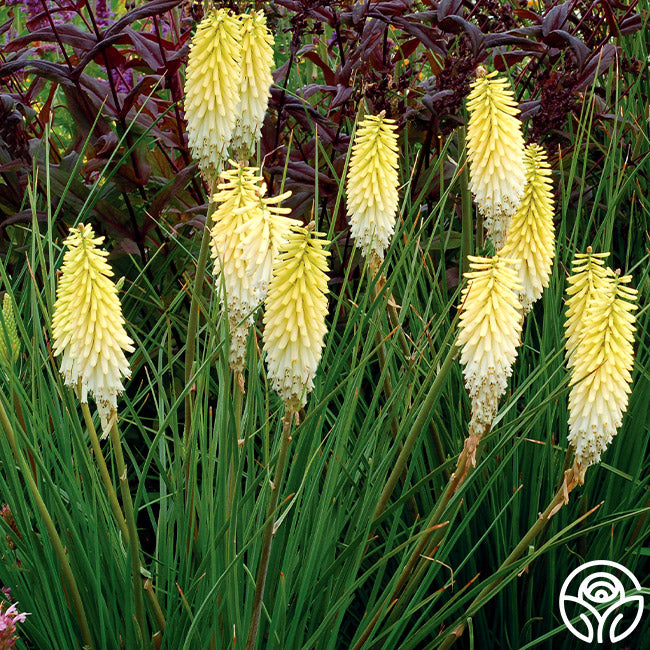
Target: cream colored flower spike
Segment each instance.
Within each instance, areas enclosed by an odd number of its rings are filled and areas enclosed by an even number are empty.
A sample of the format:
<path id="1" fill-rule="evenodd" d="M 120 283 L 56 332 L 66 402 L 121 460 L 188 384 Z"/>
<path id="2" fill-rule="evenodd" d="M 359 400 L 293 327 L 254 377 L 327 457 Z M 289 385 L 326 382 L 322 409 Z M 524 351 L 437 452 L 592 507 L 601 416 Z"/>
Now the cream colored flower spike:
<path id="1" fill-rule="evenodd" d="M 398 205 L 398 150 L 395 120 L 385 118 L 383 113 L 377 116 L 367 116 L 359 125 L 354 140 L 347 178 L 347 212 L 350 219 L 352 237 L 367 259 L 373 254 L 383 261 L 385 251 L 388 246 L 393 233 Z"/>
<path id="2" fill-rule="evenodd" d="M 586 326 L 575 352 L 569 399 L 569 441 L 575 449 L 575 465 L 578 469 L 578 480 L 582 484 L 587 467 L 597 463 L 619 428 L 628 403 L 628 396 L 632 379 L 634 330 L 637 291 L 626 286 L 631 280 L 631 276 L 616 277 L 611 271 L 605 281 L 599 284 L 585 311 Z"/>
<path id="3" fill-rule="evenodd" d="M 567 290 L 565 332 L 566 340 L 567 364 L 570 369 L 573 365 L 574 353 L 583 335 L 587 321 L 586 316 L 587 308 L 596 293 L 602 289 L 607 282 L 607 275 L 608 269 L 604 267 L 604 261 L 610 253 L 593 253 L 589 246 L 586 254 L 577 254 L 572 264 L 573 275 L 568 278 L 569 286 Z"/>
<path id="4" fill-rule="evenodd" d="M 253 320 L 252 314 L 261 302 L 252 284 L 251 273 L 245 260 L 242 255 L 242 244 L 249 232 L 250 223 L 261 210 L 261 197 L 265 191 L 262 177 L 257 175 L 257 168 L 236 165 L 221 174 L 217 192 L 212 199 L 219 204 L 213 215 L 213 225 L 211 231 L 211 255 L 214 261 L 214 273 L 222 305 L 226 303 L 231 337 L 229 360 L 232 370 L 239 372 L 243 371 L 248 330 Z"/>
<path id="5" fill-rule="evenodd" d="M 515 261 L 497 256 L 490 258 L 469 256 L 471 272 L 464 274 L 469 281 L 462 293 L 458 340 L 457 345 L 462 348 L 460 362 L 464 367 L 465 384 L 472 401 L 472 413 L 468 435 L 479 437 L 489 429 L 498 409 L 498 401 L 507 389 L 507 381 L 512 372 L 512 366 L 516 358 L 521 334 L 521 311 L 516 292 L 521 289 L 514 269 Z"/>
<path id="6" fill-rule="evenodd" d="M 504 244 L 512 216 L 518 208 L 525 186 L 524 145 L 521 122 L 516 116 L 520 113 L 507 79 L 496 76 L 496 71 L 486 74 L 479 68 L 479 76 L 472 84 L 467 105 L 470 114 L 467 132 L 467 147 L 470 170 L 470 188 L 473 193 L 478 208 L 484 216 L 487 233 L 498 251 Z"/>
<path id="7" fill-rule="evenodd" d="M 76 388 L 81 383 L 81 401 L 85 403 L 89 392 L 93 394 L 105 431 L 111 412 L 117 409 L 117 397 L 123 390 L 122 377 L 129 378 L 131 373 L 124 352 L 134 352 L 133 342 L 126 332 L 116 286 L 111 279 L 113 273 L 106 260 L 108 253 L 98 248 L 104 241 L 104 237 L 96 237 L 92 227 L 82 224 L 72 229 L 64 243 L 67 247 L 59 280 L 52 324 L 52 331 L 54 342 L 53 356 L 62 355 L 61 372 L 66 385 Z"/>
<path id="8" fill-rule="evenodd" d="M 193 155 L 207 180 L 212 181 L 220 171 L 223 157 L 230 142 L 236 118 L 236 110 L 240 97 L 241 67 L 241 22 L 224 8 L 210 13 L 201 21 L 192 40 L 186 73 L 186 84 L 185 112 L 188 124 L 188 143 Z"/>
<path id="9" fill-rule="evenodd" d="M 237 108 L 236 120 L 232 138 L 232 154 L 239 160 L 248 160 L 254 146 L 260 135 L 260 130 L 267 110 L 271 86 L 273 82 L 272 74 L 273 64 L 273 49 L 274 39 L 267 27 L 265 14 L 254 12 L 240 16 L 242 31 L 241 45 L 242 53 L 242 67 L 240 85 L 240 102 Z"/>
<path id="10" fill-rule="evenodd" d="M 523 288 L 517 292 L 525 315 L 529 312 L 534 302 L 538 300 L 549 283 L 549 277 L 555 250 L 554 227 L 553 223 L 554 205 L 552 191 L 551 172 L 543 148 L 536 144 L 530 144 L 525 151 L 526 183 L 522 200 L 512 220 L 505 244 L 500 253 L 504 257 L 518 260 L 518 279 Z"/>
<path id="11" fill-rule="evenodd" d="M 276 205 L 290 196 L 292 192 L 286 192 L 280 196 L 260 198 L 258 209 L 251 211 L 249 220 L 245 226 L 241 226 L 237 234 L 242 237 L 240 248 L 242 261 L 247 265 L 251 290 L 259 303 L 266 298 L 268 287 L 272 277 L 273 262 L 277 256 L 280 248 L 286 240 L 292 226 L 299 226 L 300 222 L 285 215 L 291 214 L 291 209 Z"/>
<path id="12" fill-rule="evenodd" d="M 307 394 L 313 389 L 313 381 L 321 356 L 326 331 L 327 297 L 328 251 L 323 250 L 329 243 L 322 233 L 314 232 L 308 228 L 294 226 L 273 265 L 273 275 L 265 303 L 264 328 L 263 338 L 267 361 L 268 376 L 272 386 L 280 395 L 289 411 L 296 412 L 306 403 Z"/>

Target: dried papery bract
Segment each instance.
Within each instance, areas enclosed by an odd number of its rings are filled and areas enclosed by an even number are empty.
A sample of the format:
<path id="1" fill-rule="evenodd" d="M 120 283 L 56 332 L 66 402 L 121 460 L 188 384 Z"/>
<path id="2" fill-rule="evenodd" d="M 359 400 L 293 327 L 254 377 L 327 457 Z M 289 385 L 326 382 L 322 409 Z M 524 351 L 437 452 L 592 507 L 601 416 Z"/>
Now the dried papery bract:
<path id="1" fill-rule="evenodd" d="M 595 289 L 583 313 L 584 324 L 581 336 L 573 356 L 573 364 L 569 402 L 569 441 L 575 450 L 574 473 L 579 483 L 583 483 L 586 469 L 591 465 L 596 464 L 621 425 L 623 414 L 627 408 L 634 361 L 633 343 L 637 290 L 624 286 L 631 281 L 631 275 L 619 277 L 611 272 Z"/>
<path id="2" fill-rule="evenodd" d="M 482 435 L 488 431 L 497 412 L 499 399 L 505 392 L 516 356 L 521 334 L 521 311 L 516 292 L 521 289 L 514 269 L 516 262 L 499 256 L 491 258 L 469 256 L 471 271 L 464 275 L 469 281 L 462 293 L 457 345 L 462 348 L 460 362 L 464 366 L 463 373 L 472 404 L 472 412 L 466 445 L 467 451 L 474 465 L 476 447 Z"/>
<path id="3" fill-rule="evenodd" d="M 593 253 L 592 248 L 588 247 L 586 254 L 576 254 L 575 258 L 572 263 L 572 269 L 573 273 L 568 279 L 569 286 L 567 290 L 565 332 L 566 340 L 567 364 L 570 369 L 573 365 L 574 353 L 582 338 L 586 323 L 585 313 L 593 297 L 607 282 L 608 269 L 604 265 L 604 261 L 610 253 Z"/>
<path id="4" fill-rule="evenodd" d="M 246 262 L 242 255 L 242 244 L 249 232 L 249 225 L 256 213 L 261 210 L 261 196 L 266 190 L 257 168 L 237 165 L 233 163 L 233 168 L 221 174 L 217 192 L 212 199 L 219 205 L 213 214 L 213 225 L 211 231 L 211 253 L 214 260 L 214 275 L 222 304 L 226 303 L 229 322 L 230 338 L 229 362 L 232 369 L 240 374 L 244 369 L 245 353 L 249 327 L 252 323 L 252 315 L 260 303 L 260 299 L 253 285 L 250 271 Z"/>
<path id="5" fill-rule="evenodd" d="M 544 149 L 535 143 L 526 148 L 524 160 L 526 171 L 526 183 L 522 200 L 511 222 L 506 242 L 500 253 L 503 257 L 517 260 L 518 280 L 522 287 L 517 293 L 523 309 L 524 315 L 530 311 L 532 304 L 540 298 L 544 289 L 548 286 L 551 267 L 555 251 L 552 184 L 550 178 L 551 174 Z"/>
<path id="6" fill-rule="evenodd" d="M 487 232 L 498 252 L 504 244 L 512 216 L 518 208 L 525 186 L 524 145 L 521 123 L 517 116 L 519 112 L 508 80 L 497 76 L 497 72 L 485 73 L 485 69 L 479 68 L 477 79 L 473 82 L 467 105 L 470 115 L 467 130 L 467 149 L 470 168 L 470 188 L 473 193 L 478 208 L 484 216 Z"/>
<path id="7" fill-rule="evenodd" d="M 192 40 L 186 73 L 186 84 L 185 112 L 188 125 L 188 143 L 194 157 L 207 180 L 212 181 L 219 172 L 224 155 L 231 140 L 236 118 L 236 111 L 240 96 L 241 70 L 241 22 L 226 9 L 219 9 L 208 14 L 200 23 Z"/>
<path id="8" fill-rule="evenodd" d="M 346 190 L 347 196 L 347 212 L 350 219 L 351 235 L 376 272 L 380 265 L 393 233 L 398 205 L 398 147 L 395 121 L 384 116 L 383 112 L 379 115 L 365 117 L 358 127 L 354 140 L 347 178 Z"/>
<path id="9" fill-rule="evenodd" d="M 67 386 L 80 387 L 81 401 L 86 403 L 89 391 L 95 400 L 105 434 L 111 415 L 117 409 L 117 397 L 123 390 L 122 378 L 130 377 L 131 372 L 124 353 L 134 351 L 133 342 L 126 332 L 116 285 L 112 280 L 113 273 L 106 260 L 109 253 L 97 247 L 104 242 L 104 236 L 96 237 L 92 227 L 80 223 L 77 228 L 71 228 L 69 236 L 64 242 L 67 247 L 59 280 L 52 324 L 52 332 L 54 341 L 53 356 L 63 355 L 60 370 Z"/>
<path id="10" fill-rule="evenodd" d="M 267 26 L 265 15 L 254 11 L 240 16 L 241 26 L 241 50 L 242 56 L 240 86 L 240 100 L 236 110 L 236 119 L 233 132 L 231 148 L 235 157 L 239 160 L 248 160 L 255 143 L 259 139 L 261 127 L 267 110 L 271 86 L 273 82 L 272 74 L 273 64 L 273 49 L 274 39 Z"/>
<path id="11" fill-rule="evenodd" d="M 328 260 L 329 252 L 324 249 L 329 244 L 322 233 L 314 232 L 309 228 L 294 226 L 273 265 L 273 274 L 265 303 L 264 328 L 264 349 L 267 359 L 268 376 L 272 386 L 285 402 L 286 409 L 290 412 L 297 412 L 306 402 L 307 394 L 313 389 L 313 381 L 321 356 L 326 331 Z"/>

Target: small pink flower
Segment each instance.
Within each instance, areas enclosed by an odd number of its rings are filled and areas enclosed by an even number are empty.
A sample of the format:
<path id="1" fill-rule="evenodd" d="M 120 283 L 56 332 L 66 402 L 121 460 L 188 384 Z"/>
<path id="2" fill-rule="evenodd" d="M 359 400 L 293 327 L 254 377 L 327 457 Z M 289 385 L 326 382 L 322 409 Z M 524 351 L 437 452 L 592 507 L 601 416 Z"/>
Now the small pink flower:
<path id="1" fill-rule="evenodd" d="M 17 640 L 16 631 L 16 623 L 23 623 L 29 613 L 22 612 L 18 612 L 16 604 L 12 604 L 5 612 L 4 608 L 7 603 L 0 603 L 0 650 L 9 650 L 14 647 L 15 641 Z"/>

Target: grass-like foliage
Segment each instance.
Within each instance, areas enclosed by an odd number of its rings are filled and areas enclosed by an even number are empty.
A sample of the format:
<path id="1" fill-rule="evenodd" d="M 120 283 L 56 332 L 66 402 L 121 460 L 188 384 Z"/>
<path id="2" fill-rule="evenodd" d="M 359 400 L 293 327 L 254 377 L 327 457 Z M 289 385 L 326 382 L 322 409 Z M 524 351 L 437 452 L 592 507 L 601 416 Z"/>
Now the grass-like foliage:
<path id="1" fill-rule="evenodd" d="M 0 286 L 7 296 L 0 323 L 0 584 L 6 588 L 0 618 L 11 602 L 29 615 L 17 625 L 16 649 L 335 649 L 512 648 L 574 649 L 577 642 L 559 616 L 558 594 L 566 575 L 585 561 L 610 560 L 622 563 L 648 587 L 650 544 L 650 253 L 650 77 L 634 64 L 648 61 L 647 16 L 613 3 L 401 2 L 322 2 L 214 3 L 240 10 L 265 10 L 275 37 L 275 70 L 269 108 L 255 152 L 270 197 L 293 191 L 283 205 L 306 224 L 329 241 L 326 332 L 312 391 L 286 408 L 269 379 L 263 310 L 254 310 L 242 371 L 231 369 L 226 269 L 215 278 L 204 231 L 215 210 L 184 137 L 183 64 L 196 20 L 203 16 L 201 3 L 156 0 L 132 3 L 4 3 L 0 36 L 8 41 L 0 62 L 0 112 L 13 118 L 0 124 Z M 495 255 L 470 192 L 465 100 L 478 63 L 498 71 L 513 86 L 525 137 L 547 150 L 554 203 L 555 248 L 548 285 L 523 322 L 520 346 L 497 413 L 470 449 L 465 441 L 474 415 L 455 341 L 470 255 Z M 631 392 L 622 425 L 598 463 L 587 469 L 583 485 L 565 483 L 574 458 L 568 437 L 570 379 L 565 350 L 565 301 L 571 262 L 590 246 L 631 281 L 638 293 Z M 128 355 L 131 373 L 108 425 L 61 377 L 52 324 L 68 230 L 86 222 L 104 236 L 133 353 Z M 346 216 L 346 182 L 355 132 L 363 116 L 383 112 L 397 123 L 399 198 L 394 233 L 382 256 L 365 258 L 351 238 Z M 647 614 L 624 645 L 640 649 L 650 633 Z"/>

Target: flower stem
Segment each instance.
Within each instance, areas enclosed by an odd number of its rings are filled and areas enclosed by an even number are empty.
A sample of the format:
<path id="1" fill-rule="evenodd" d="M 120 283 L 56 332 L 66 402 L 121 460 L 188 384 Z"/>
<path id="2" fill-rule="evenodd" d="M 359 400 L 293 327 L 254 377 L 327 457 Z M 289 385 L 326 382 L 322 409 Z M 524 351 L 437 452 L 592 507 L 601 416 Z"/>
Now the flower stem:
<path id="1" fill-rule="evenodd" d="M 107 493 L 112 511 L 126 545 L 130 544 L 130 536 L 125 516 L 119 503 L 115 489 L 113 485 L 90 412 L 89 408 L 87 403 L 81 403 L 82 411 L 99 471 Z M 164 630 L 166 622 L 155 592 L 151 579 L 147 578 L 144 585 L 145 593 L 151 609 L 161 629 Z"/>
<path id="2" fill-rule="evenodd" d="M 110 505 L 117 524 L 127 545 L 129 544 L 129 534 L 125 518 L 119 503 L 106 463 L 90 412 L 88 404 L 81 402 L 82 412 L 89 436 L 95 459 L 97 463 L 102 481 L 103 482 L 108 496 Z"/>
<path id="3" fill-rule="evenodd" d="M 203 231 L 200 251 L 196 269 L 195 280 L 191 299 L 185 353 L 185 384 L 187 388 L 191 383 L 196 350 L 196 340 L 199 316 L 199 303 L 202 292 L 209 251 L 211 220 L 212 215 L 216 208 L 216 204 L 212 199 L 212 185 L 210 185 L 210 195 L 205 226 Z M 191 390 L 188 389 L 185 398 L 185 429 L 185 439 L 189 436 L 191 421 Z"/>
<path id="4" fill-rule="evenodd" d="M 395 606 L 390 618 L 398 617 L 401 603 L 404 607 L 408 602 L 408 596 L 415 585 L 419 584 L 423 571 L 422 564 L 416 573 L 414 580 L 407 581 L 423 555 L 430 555 L 433 549 L 437 546 L 445 532 L 445 527 L 448 522 L 440 523 L 442 518 L 451 499 L 473 469 L 464 447 L 459 457 L 456 471 L 451 477 L 443 493 L 439 498 L 433 511 L 423 528 L 430 531 L 433 535 L 422 535 L 409 560 L 402 570 L 391 594 L 383 603 L 362 633 L 352 650 L 358 650 L 362 647 L 380 618 L 381 612 L 387 608 L 390 603 L 395 601 Z M 407 586 L 405 593 L 398 600 L 398 595 Z"/>
<path id="5" fill-rule="evenodd" d="M 474 616 L 479 609 L 491 599 L 500 583 L 506 578 L 504 571 L 518 560 L 529 547 L 531 543 L 547 525 L 549 519 L 568 501 L 568 495 L 575 485 L 570 476 L 573 470 L 569 470 L 565 475 L 567 479 L 557 492 L 545 510 L 527 532 L 496 572 L 497 576 L 490 580 L 468 607 L 463 617 L 464 621 Z M 463 622 L 458 625 L 444 640 L 439 650 L 448 650 L 462 635 L 467 625 Z"/>
<path id="6" fill-rule="evenodd" d="M 127 470 L 124 458 L 120 436 L 115 418 L 110 429 L 110 436 L 113 447 L 120 485 L 124 513 L 128 531 L 129 546 L 135 606 L 135 615 L 142 639 L 146 638 L 146 624 L 144 612 L 143 593 L 143 587 L 140 572 L 140 555 L 139 542 L 132 500 L 127 477 Z"/>
<path id="7" fill-rule="evenodd" d="M 254 595 L 252 617 L 246 642 L 245 650 L 254 650 L 256 644 L 266 579 L 270 557 L 271 547 L 274 530 L 274 516 L 278 501 L 281 484 L 285 471 L 291 437 L 291 423 L 294 413 L 286 407 L 283 422 L 283 428 L 281 445 L 271 488 L 271 494 L 267 511 L 267 520 L 262 543 L 262 551 L 256 579 L 256 587 Z"/>
<path id="8" fill-rule="evenodd" d="M 457 353 L 456 346 L 452 344 L 439 370 L 433 364 L 424 383 L 430 382 L 434 374 L 435 378 L 421 406 L 417 417 L 411 428 L 379 499 L 372 518 L 374 522 L 381 516 L 394 490 L 398 480 L 405 468 L 414 446 L 418 439 L 422 429 L 431 415 L 431 411 L 439 396 Z"/>
<path id="9" fill-rule="evenodd" d="M 29 467 L 17 446 L 12 426 L 2 403 L 0 401 L 0 420 L 15 457 L 32 494 L 36 507 L 43 522 L 62 570 L 64 579 L 67 586 L 85 646 L 91 650 L 95 648 L 92 638 L 82 599 L 65 550 L 52 519 L 39 491 Z"/>
<path id="10" fill-rule="evenodd" d="M 466 152 L 461 159 L 462 165 L 460 176 L 460 187 L 462 206 L 462 224 L 461 247 L 461 276 L 465 274 L 469 269 L 469 264 L 468 255 L 472 254 L 473 232 L 472 198 L 469 186 L 469 169 Z M 464 151 L 465 147 L 466 131 L 464 127 L 458 129 L 459 141 L 459 145 Z"/>

